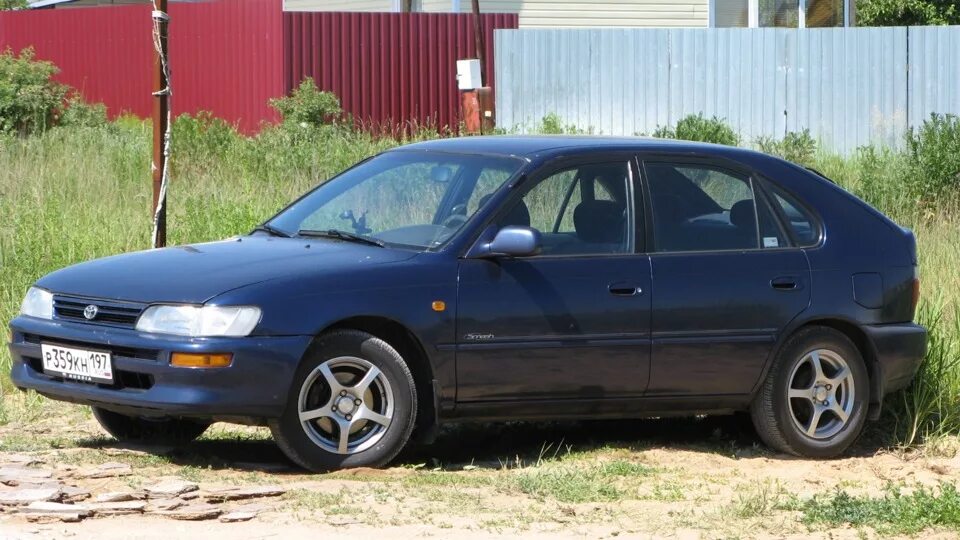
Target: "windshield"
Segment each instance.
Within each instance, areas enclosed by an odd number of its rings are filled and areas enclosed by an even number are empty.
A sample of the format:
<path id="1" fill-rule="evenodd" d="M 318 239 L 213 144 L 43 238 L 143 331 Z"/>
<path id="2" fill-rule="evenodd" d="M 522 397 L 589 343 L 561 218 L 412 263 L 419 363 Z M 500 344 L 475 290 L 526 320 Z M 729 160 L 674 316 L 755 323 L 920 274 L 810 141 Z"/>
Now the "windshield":
<path id="1" fill-rule="evenodd" d="M 498 188 L 522 166 L 523 162 L 515 158 L 423 152 L 398 151 L 382 154 L 347 171 L 319 187 L 286 209 L 268 223 L 269 227 L 286 235 L 319 236 L 346 239 L 340 232 L 388 245 L 427 249 L 439 247 L 455 234 Z"/>

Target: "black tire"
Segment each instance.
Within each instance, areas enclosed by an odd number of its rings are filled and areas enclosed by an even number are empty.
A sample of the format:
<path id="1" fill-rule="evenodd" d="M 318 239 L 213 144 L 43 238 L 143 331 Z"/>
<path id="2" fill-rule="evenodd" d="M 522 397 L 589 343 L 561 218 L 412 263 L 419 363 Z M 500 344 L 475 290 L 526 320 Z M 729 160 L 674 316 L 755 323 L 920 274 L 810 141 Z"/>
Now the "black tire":
<path id="1" fill-rule="evenodd" d="M 758 435 L 770 447 L 789 454 L 813 458 L 831 458 L 841 455 L 858 439 L 865 424 L 870 396 L 869 377 L 861 354 L 852 341 L 842 333 L 829 327 L 811 326 L 800 330 L 788 339 L 781 349 L 751 406 L 751 416 Z M 847 412 L 845 422 L 840 414 L 827 410 L 815 417 L 819 396 L 826 395 L 821 409 L 834 407 Z M 824 376 L 818 377 L 814 371 L 813 352 L 817 352 L 816 365 L 822 365 Z M 844 363 L 849 373 L 842 384 L 834 383 L 842 373 Z M 792 399 L 788 396 L 792 387 L 797 394 L 809 392 L 810 397 L 796 396 Z M 809 391 L 803 383 L 804 378 L 811 380 Z M 816 380 L 834 382 L 829 388 Z"/>
<path id="2" fill-rule="evenodd" d="M 417 408 L 416 388 L 410 369 L 399 353 L 388 343 L 370 334 L 354 330 L 338 330 L 320 336 L 308 352 L 298 369 L 291 387 L 283 416 L 268 423 L 279 448 L 296 464 L 306 469 L 317 472 L 356 467 L 380 467 L 390 462 L 407 444 L 415 423 Z M 357 396 L 335 397 L 324 375 L 317 374 L 324 363 L 332 369 L 338 369 L 336 362 L 357 362 L 376 367 L 379 372 L 371 386 L 378 385 L 379 399 L 372 392 L 357 391 Z M 330 448 L 342 441 L 338 422 L 349 421 L 351 416 L 342 416 L 344 408 L 338 409 L 339 419 L 327 414 L 326 410 L 333 410 L 339 399 L 348 399 L 347 405 L 357 416 L 361 401 L 366 408 L 372 398 L 383 413 L 388 401 L 393 405 L 387 426 L 368 421 L 346 430 L 349 438 L 357 437 L 354 448 L 347 447 L 347 453 L 339 453 L 342 447 Z M 309 404 L 305 409 L 323 411 L 326 416 L 300 423 L 301 397 Z M 342 383 L 344 391 L 354 391 L 359 385 L 356 379 Z M 373 371 L 358 372 L 354 377 L 364 378 Z M 356 397 L 356 410 L 348 401 Z M 331 371 L 335 376 L 344 373 Z"/>
<path id="3" fill-rule="evenodd" d="M 210 422 L 192 419 L 176 418 L 154 419 L 125 415 L 97 407 L 91 407 L 94 417 L 109 434 L 121 442 L 139 442 L 173 444 L 185 444 L 199 437 L 209 427 Z"/>

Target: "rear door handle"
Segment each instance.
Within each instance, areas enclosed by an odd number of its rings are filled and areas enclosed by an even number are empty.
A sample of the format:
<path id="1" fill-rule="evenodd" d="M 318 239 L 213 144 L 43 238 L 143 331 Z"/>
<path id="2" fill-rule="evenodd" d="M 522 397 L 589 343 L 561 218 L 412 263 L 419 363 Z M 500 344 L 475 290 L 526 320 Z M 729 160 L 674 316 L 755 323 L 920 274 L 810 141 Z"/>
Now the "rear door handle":
<path id="1" fill-rule="evenodd" d="M 800 288 L 800 282 L 798 278 L 793 276 L 781 276 L 783 277 L 778 277 L 771 280 L 771 285 L 775 290 L 786 291 L 792 291 Z"/>
<path id="2" fill-rule="evenodd" d="M 608 291 L 612 294 L 618 296 L 633 296 L 642 294 L 642 288 L 639 286 L 633 285 L 626 282 L 616 282 L 610 284 L 608 287 Z"/>

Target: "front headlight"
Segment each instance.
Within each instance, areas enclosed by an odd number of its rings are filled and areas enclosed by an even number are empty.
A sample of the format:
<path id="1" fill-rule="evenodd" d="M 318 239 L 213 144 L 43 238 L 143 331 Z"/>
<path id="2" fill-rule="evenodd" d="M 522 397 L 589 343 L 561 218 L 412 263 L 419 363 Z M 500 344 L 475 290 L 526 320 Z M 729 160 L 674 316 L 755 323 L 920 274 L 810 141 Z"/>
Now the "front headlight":
<path id="1" fill-rule="evenodd" d="M 136 326 L 137 331 L 193 337 L 240 337 L 249 335 L 259 322 L 261 314 L 260 308 L 249 306 L 200 306 L 178 305 L 159 305 L 149 307 L 140 317 Z"/>
<path id="2" fill-rule="evenodd" d="M 21 314 L 24 315 L 44 319 L 53 319 L 53 294 L 46 290 L 35 287 L 31 287 L 27 292 L 21 306 Z"/>

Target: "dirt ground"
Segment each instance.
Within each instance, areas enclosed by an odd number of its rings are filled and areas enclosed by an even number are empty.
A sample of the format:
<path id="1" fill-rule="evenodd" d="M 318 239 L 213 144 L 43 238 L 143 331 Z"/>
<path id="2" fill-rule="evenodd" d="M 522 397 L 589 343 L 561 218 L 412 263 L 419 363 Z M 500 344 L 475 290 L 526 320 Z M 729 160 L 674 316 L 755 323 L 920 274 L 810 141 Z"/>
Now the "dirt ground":
<path id="1" fill-rule="evenodd" d="M 804 523 L 795 502 L 844 490 L 850 494 L 881 496 L 892 484 L 910 489 L 960 480 L 960 461 L 956 441 L 941 448 L 907 454 L 880 449 L 866 440 L 847 458 L 827 462 L 798 459 L 772 453 L 736 418 L 459 426 L 445 429 L 434 445 L 410 450 L 386 470 L 363 469 L 323 475 L 309 475 L 287 463 L 264 429 L 216 424 L 199 440 L 183 448 L 123 446 L 108 438 L 84 408 L 47 403 L 36 417 L 7 423 L 0 430 L 0 498 L 26 488 L 58 485 L 83 507 L 110 493 L 129 495 L 140 509 L 129 515 L 94 515 L 70 524 L 55 516 L 27 514 L 23 505 L 0 506 L 0 538 L 197 538 L 222 539 L 348 536 L 353 539 L 518 537 L 523 538 L 873 538 L 881 534 L 869 527 L 825 527 Z M 153 510 L 168 501 L 149 495 L 151 488 L 164 481 L 194 486 L 182 495 L 181 508 L 212 508 L 209 519 L 186 521 Z M 279 494 L 219 503 L 214 495 L 224 490 L 248 488 L 283 491 Z M 955 530 L 928 530 L 918 534 L 924 538 L 959 538 Z M 249 511 L 245 521 L 227 524 L 219 520 L 234 510 Z"/>

